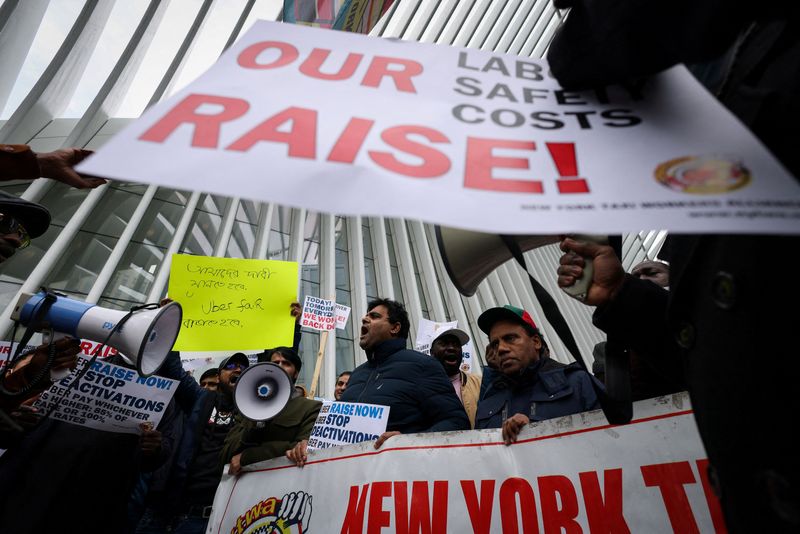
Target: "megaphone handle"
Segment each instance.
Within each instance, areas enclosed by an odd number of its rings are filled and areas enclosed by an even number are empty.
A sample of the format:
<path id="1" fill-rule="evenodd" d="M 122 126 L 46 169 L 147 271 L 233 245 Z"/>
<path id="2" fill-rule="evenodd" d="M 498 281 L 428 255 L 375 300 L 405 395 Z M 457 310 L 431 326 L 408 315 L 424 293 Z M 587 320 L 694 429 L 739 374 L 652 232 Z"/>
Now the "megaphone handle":
<path id="1" fill-rule="evenodd" d="M 584 256 L 585 264 L 583 268 L 583 276 L 575 282 L 572 286 L 562 288 L 563 291 L 572 297 L 582 302 L 586 300 L 590 288 L 592 284 L 593 276 L 593 259 Z M 602 245 L 608 245 L 609 241 L 608 236 L 604 235 L 580 234 L 574 234 L 570 236 L 577 241 L 590 242 Z"/>
<path id="2" fill-rule="evenodd" d="M 49 331 L 45 331 L 42 335 L 43 344 L 47 344 L 54 343 L 59 340 L 68 336 L 65 334 L 59 332 Z M 50 378 L 52 382 L 57 382 L 66 378 L 73 372 L 70 369 L 67 368 L 58 370 L 50 369 Z"/>
<path id="3" fill-rule="evenodd" d="M 583 269 L 583 274 L 581 278 L 575 281 L 573 285 L 561 288 L 563 291 L 572 297 L 582 302 L 585 301 L 592 283 L 593 275 L 593 260 L 589 258 L 584 258 L 585 262 Z"/>

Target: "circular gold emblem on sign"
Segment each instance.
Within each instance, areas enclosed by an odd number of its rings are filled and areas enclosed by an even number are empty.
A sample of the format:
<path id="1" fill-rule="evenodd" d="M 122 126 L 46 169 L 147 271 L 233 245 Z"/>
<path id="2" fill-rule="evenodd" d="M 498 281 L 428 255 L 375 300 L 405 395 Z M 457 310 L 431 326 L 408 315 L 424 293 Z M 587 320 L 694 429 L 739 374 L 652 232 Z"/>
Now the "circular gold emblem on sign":
<path id="1" fill-rule="evenodd" d="M 655 170 L 655 177 L 658 182 L 671 189 L 692 194 L 717 194 L 735 190 L 746 186 L 751 181 L 751 173 L 743 164 L 730 158 L 719 156 L 688 156 L 670 160 L 659 165 Z"/>

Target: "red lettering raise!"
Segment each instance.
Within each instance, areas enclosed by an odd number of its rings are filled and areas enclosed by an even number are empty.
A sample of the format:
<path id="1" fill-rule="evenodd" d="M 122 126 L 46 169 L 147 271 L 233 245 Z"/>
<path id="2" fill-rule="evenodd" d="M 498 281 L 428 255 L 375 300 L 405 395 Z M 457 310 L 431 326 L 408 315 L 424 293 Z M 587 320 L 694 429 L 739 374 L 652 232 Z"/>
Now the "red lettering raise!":
<path id="1" fill-rule="evenodd" d="M 321 72 L 321 67 L 330 54 L 332 50 L 321 49 L 315 48 L 304 62 L 300 66 L 300 72 L 309 77 L 327 80 L 342 80 L 350 78 L 354 73 L 363 57 L 363 54 L 350 53 L 338 72 L 327 74 Z"/>
<path id="2" fill-rule="evenodd" d="M 724 517 L 721 509 L 721 505 L 718 498 L 712 488 L 708 476 L 709 461 L 706 459 L 701 459 L 696 462 L 697 467 L 712 521 L 713 526 L 716 534 L 727 534 L 727 529 L 724 521 Z"/>
<path id="3" fill-rule="evenodd" d="M 543 185 L 541 180 L 522 180 L 494 178 L 492 171 L 496 168 L 529 169 L 529 162 L 527 158 L 498 157 L 493 155 L 493 148 L 506 148 L 532 151 L 536 149 L 535 143 L 526 141 L 492 139 L 468 137 L 464 186 L 469 188 L 494 191 L 534 193 L 539 194 L 543 193 Z"/>
<path id="4" fill-rule="evenodd" d="M 481 480 L 480 499 L 478 498 L 474 480 L 462 480 L 461 485 L 474 534 L 489 534 L 491 527 L 491 521 L 493 509 L 493 501 L 495 485 L 495 480 Z"/>
<path id="5" fill-rule="evenodd" d="M 561 475 L 538 477 L 543 529 L 545 534 L 560 534 L 563 529 L 566 534 L 581 534 L 582 530 L 579 524 L 575 519 L 579 512 L 576 492 L 570 479 Z M 562 505 L 559 507 L 559 500 Z"/>
<path id="6" fill-rule="evenodd" d="M 369 484 L 364 484 L 360 492 L 358 486 L 351 486 L 349 499 L 345 516 L 341 530 L 341 534 L 359 534 L 363 532 L 365 506 Z"/>
<path id="7" fill-rule="evenodd" d="M 162 143 L 174 132 L 183 125 L 194 125 L 191 145 L 195 147 L 216 148 L 219 142 L 220 128 L 223 123 L 239 118 L 249 110 L 249 103 L 245 100 L 211 95 L 191 94 L 187 96 L 151 127 L 138 138 L 141 140 Z M 205 105 L 220 106 L 221 110 L 215 113 L 197 113 L 198 109 Z"/>
<path id="8" fill-rule="evenodd" d="M 437 130 L 421 126 L 408 125 L 388 128 L 380 136 L 386 144 L 401 151 L 423 159 L 422 165 L 410 165 L 400 162 L 391 152 L 369 151 L 369 156 L 374 162 L 387 170 L 406 176 L 417 178 L 433 178 L 445 174 L 451 168 L 451 163 L 447 155 L 435 149 L 411 140 L 407 136 L 414 134 L 419 135 L 435 143 L 450 143 L 449 139 Z"/>
<path id="9" fill-rule="evenodd" d="M 379 87 L 383 78 L 388 76 L 392 78 L 397 90 L 404 92 L 417 93 L 411 78 L 422 73 L 423 69 L 422 64 L 412 60 L 379 56 L 375 56 L 372 60 L 368 69 L 362 81 L 361 85 L 375 88 Z M 392 65 L 399 66 L 399 69 L 390 69 Z"/>
<path id="10" fill-rule="evenodd" d="M 443 534 L 447 532 L 447 503 L 448 485 L 447 481 L 434 481 L 433 510 L 432 515 L 429 498 L 428 487 L 429 481 L 413 481 L 412 486 L 412 492 L 410 514 L 408 504 L 407 482 L 394 482 L 395 515 L 395 533 L 400 534 L 435 534 L 439 533 Z"/>
<path id="11" fill-rule="evenodd" d="M 640 467 L 646 487 L 658 487 L 665 505 L 672 528 L 676 532 L 691 534 L 699 532 L 692 510 L 683 486 L 695 483 L 695 479 L 689 462 L 675 462 Z"/>
<path id="12" fill-rule="evenodd" d="M 264 121 L 246 133 L 227 147 L 228 150 L 247 151 L 257 143 L 263 141 L 286 143 L 288 147 L 288 156 L 300 158 L 314 159 L 316 155 L 317 112 L 314 110 L 296 107 L 290 107 Z M 279 131 L 279 127 L 290 121 L 293 123 L 290 131 L 284 132 Z"/>
<path id="13" fill-rule="evenodd" d="M 374 124 L 373 120 L 357 118 L 352 118 L 349 122 L 331 150 L 328 156 L 328 161 L 347 163 L 353 163 L 359 152 L 369 132 Z"/>
<path id="14" fill-rule="evenodd" d="M 579 473 L 579 477 L 585 505 L 590 532 L 600 534 L 630 534 L 630 530 L 623 515 L 622 469 L 610 469 L 604 471 L 604 479 L 603 490 L 601 491 L 597 473 L 593 471 Z"/>
<path id="15" fill-rule="evenodd" d="M 252 44 L 238 55 L 237 62 L 241 67 L 251 69 L 269 69 L 282 67 L 293 62 L 299 55 L 297 48 L 290 44 L 276 41 L 266 41 Z M 277 49 L 280 55 L 274 61 L 267 63 L 259 63 L 258 58 L 262 53 L 269 49 Z"/>
<path id="16" fill-rule="evenodd" d="M 373 482 L 371 487 L 369 502 L 369 513 L 367 525 L 367 534 L 380 534 L 382 528 L 390 526 L 390 512 L 383 509 L 383 498 L 391 496 L 392 490 L 392 483 L 387 481 L 381 482 Z"/>
<path id="17" fill-rule="evenodd" d="M 534 493 L 532 488 L 526 480 L 521 478 L 509 478 L 504 481 L 500 488 L 499 496 L 502 530 L 503 532 L 516 533 L 520 532 L 519 528 L 518 511 L 522 520 L 522 532 L 529 534 L 538 534 L 539 530 L 536 514 L 536 506 Z M 519 507 L 517 503 L 517 497 L 519 497 Z"/>

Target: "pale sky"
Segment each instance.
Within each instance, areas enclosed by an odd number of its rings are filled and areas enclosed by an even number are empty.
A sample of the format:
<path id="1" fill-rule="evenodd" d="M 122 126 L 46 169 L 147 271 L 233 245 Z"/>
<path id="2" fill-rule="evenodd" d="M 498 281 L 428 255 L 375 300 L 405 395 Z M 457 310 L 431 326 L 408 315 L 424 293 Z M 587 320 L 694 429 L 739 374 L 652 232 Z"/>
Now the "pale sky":
<path id="1" fill-rule="evenodd" d="M 136 117 L 141 113 L 168 66 L 201 5 L 203 0 L 171 0 L 161 24 L 124 101 L 115 116 L 122 117 Z M 80 117 L 112 69 L 148 5 L 149 0 L 117 0 L 84 76 L 80 81 L 75 95 L 62 117 Z M 84 4 L 84 0 L 51 0 L 16 83 L 0 119 L 7 119 L 33 86 L 59 47 Z M 218 0 L 212 8 L 191 52 L 183 70 L 172 90 L 178 90 L 204 72 L 218 57 L 246 0 Z M 283 4 L 283 0 L 257 0 L 243 29 L 243 33 L 258 19 L 275 20 Z"/>

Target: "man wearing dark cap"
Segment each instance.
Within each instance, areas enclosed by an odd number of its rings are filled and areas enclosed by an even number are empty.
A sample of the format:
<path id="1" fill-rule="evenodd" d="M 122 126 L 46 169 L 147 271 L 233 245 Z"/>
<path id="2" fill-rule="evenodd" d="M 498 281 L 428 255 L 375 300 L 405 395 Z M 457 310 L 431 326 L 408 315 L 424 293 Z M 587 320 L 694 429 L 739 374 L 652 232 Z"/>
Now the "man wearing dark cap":
<path id="1" fill-rule="evenodd" d="M 199 380 L 200 386 L 205 389 L 211 391 L 217 391 L 219 384 L 219 368 L 211 368 L 203 372 Z"/>
<path id="2" fill-rule="evenodd" d="M 43 206 L 23 199 L 0 190 L 0 263 L 11 257 L 18 249 L 22 249 L 28 246 L 32 238 L 38 237 L 45 233 L 49 226 L 51 218 L 49 211 Z"/>
<path id="3" fill-rule="evenodd" d="M 481 377 L 466 372 L 461 369 L 461 364 L 463 360 L 463 345 L 469 342 L 469 336 L 462 330 L 454 328 L 440 333 L 432 342 L 430 351 L 431 355 L 440 362 L 451 382 L 457 396 L 462 403 L 469 419 L 471 428 L 475 428 L 475 417 L 481 386 Z"/>
<path id="4" fill-rule="evenodd" d="M 222 464 L 230 463 L 229 473 L 234 475 L 239 474 L 243 466 L 281 456 L 301 442 L 309 437 L 321 407 L 321 402 L 306 398 L 294 387 L 291 398 L 279 415 L 262 424 L 251 421 L 237 413 L 235 426 L 227 437 L 221 456 Z M 302 367 L 302 360 L 294 350 L 288 347 L 280 347 L 270 350 L 266 356 L 270 362 L 279 365 L 289 376 L 293 386 Z"/>
<path id="5" fill-rule="evenodd" d="M 515 442 L 521 429 L 529 423 L 582 412 L 599 408 L 599 403 L 593 388 L 590 375 L 575 365 L 563 365 L 547 357 L 548 349 L 532 318 L 525 310 L 507 305 L 486 310 L 478 319 L 478 325 L 489 337 L 491 346 L 498 352 L 500 376 L 491 384 L 484 398 L 479 401 L 476 419 L 476 428 L 502 428 L 503 438 L 507 445 Z"/>
<path id="6" fill-rule="evenodd" d="M 36 409 L 21 403 L 48 388 L 51 384 L 47 370 L 50 346 L 46 344 L 38 347 L 29 354 L 20 356 L 16 361 L 8 363 L 0 372 L 0 447 L 6 448 L 22 437 L 24 428 L 31 428 L 38 420 Z M 51 218 L 49 211 L 45 207 L 2 191 L 0 191 L 0 263 L 10 258 L 15 252 L 28 246 L 32 239 L 40 236 L 45 233 L 49 226 Z M 50 366 L 50 370 L 74 369 L 77 363 L 77 355 L 80 351 L 79 340 L 72 338 L 64 338 L 55 343 L 55 355 Z"/>

